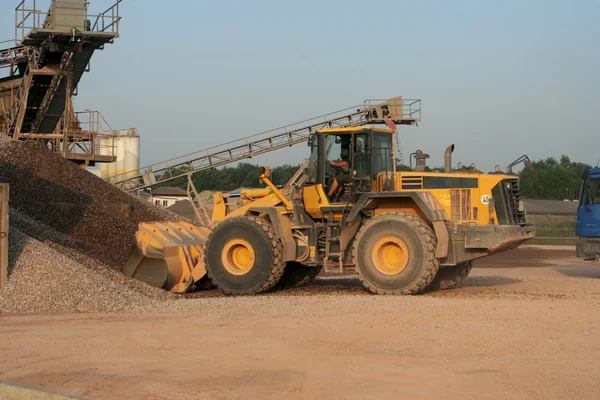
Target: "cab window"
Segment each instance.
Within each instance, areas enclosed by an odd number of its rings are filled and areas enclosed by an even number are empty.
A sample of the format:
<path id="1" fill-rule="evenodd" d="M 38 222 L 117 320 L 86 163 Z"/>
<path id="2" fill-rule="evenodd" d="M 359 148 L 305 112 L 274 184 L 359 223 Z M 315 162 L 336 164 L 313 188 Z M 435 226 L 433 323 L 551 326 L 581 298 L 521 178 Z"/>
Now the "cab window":
<path id="1" fill-rule="evenodd" d="M 393 171 L 393 135 L 388 133 L 374 132 L 373 137 L 373 172 L 377 174 L 383 171 Z"/>
<path id="2" fill-rule="evenodd" d="M 586 195 L 587 205 L 595 205 L 600 204 L 600 176 L 595 178 L 589 178 L 587 186 Z"/>
<path id="3" fill-rule="evenodd" d="M 355 134 L 354 151 L 354 169 L 356 178 L 362 178 L 370 180 L 372 179 L 371 168 L 371 161 L 369 145 L 370 141 L 370 134 Z"/>
<path id="4" fill-rule="evenodd" d="M 325 143 L 325 161 L 324 166 L 326 175 L 329 176 L 335 175 L 330 162 L 334 161 L 345 161 L 350 165 L 350 145 L 351 135 L 327 135 Z"/>

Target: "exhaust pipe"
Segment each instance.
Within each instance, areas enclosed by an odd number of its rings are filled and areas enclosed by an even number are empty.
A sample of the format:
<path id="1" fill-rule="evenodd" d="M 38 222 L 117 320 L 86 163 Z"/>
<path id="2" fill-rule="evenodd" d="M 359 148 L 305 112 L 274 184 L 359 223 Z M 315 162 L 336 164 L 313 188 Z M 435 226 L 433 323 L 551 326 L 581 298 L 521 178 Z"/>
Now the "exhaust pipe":
<path id="1" fill-rule="evenodd" d="M 451 157 L 452 159 L 452 153 L 454 149 L 454 144 L 452 144 L 446 148 L 444 155 L 444 172 L 446 173 L 450 173 L 452 168 L 452 162 Z"/>

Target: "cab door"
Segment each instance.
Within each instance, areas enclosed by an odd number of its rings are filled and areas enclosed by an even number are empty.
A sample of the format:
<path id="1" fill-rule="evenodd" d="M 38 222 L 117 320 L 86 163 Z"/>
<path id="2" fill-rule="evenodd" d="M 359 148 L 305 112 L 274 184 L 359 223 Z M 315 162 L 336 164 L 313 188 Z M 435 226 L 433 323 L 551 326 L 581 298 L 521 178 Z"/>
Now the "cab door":
<path id="1" fill-rule="evenodd" d="M 328 144 L 325 139 L 324 135 L 315 134 L 309 140 L 309 145 L 311 149 L 311 154 L 305 172 L 306 178 L 302 192 L 305 211 L 313 218 L 322 218 L 320 207 L 329 205 L 328 199 L 324 191 L 323 185 L 325 173 L 322 162 L 321 162 Z"/>
<path id="2" fill-rule="evenodd" d="M 576 229 L 577 236 L 582 237 L 600 237 L 600 174 L 593 174 L 586 177 L 582 190 L 582 194 L 578 210 Z"/>

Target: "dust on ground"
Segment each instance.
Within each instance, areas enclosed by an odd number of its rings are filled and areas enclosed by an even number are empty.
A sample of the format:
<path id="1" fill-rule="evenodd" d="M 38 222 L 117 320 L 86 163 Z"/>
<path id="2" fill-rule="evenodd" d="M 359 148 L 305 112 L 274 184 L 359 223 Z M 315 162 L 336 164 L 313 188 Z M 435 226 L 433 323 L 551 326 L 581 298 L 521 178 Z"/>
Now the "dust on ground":
<path id="1" fill-rule="evenodd" d="M 401 398 L 490 399 L 600 399 L 600 311 L 600 265 L 579 263 L 570 252 L 521 249 L 478 261 L 470 276 L 456 289 L 415 296 L 370 296 L 352 276 L 324 276 L 305 287 L 252 297 L 233 297 L 207 293 L 206 297 L 169 299 L 159 302 L 155 309 L 121 314 L 9 314 L 0 316 L 0 378 L 92 398 L 189 399 L 288 398 L 396 399 Z"/>

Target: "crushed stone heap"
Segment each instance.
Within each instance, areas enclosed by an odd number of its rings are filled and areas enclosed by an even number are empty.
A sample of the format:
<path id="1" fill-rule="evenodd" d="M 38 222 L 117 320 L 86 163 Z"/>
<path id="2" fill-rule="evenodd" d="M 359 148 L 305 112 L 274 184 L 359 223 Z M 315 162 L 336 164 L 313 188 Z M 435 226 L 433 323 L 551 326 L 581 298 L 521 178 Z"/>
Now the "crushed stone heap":
<path id="1" fill-rule="evenodd" d="M 138 222 L 165 220 L 181 220 L 180 216 L 155 206 L 121 190 L 49 150 L 39 143 L 10 141 L 3 137 L 0 141 L 0 182 L 10 184 L 9 280 L 7 286 L 0 291 L 0 312 L 41 312 L 106 311 L 110 312 L 133 311 L 142 303 L 146 305 L 161 299 L 173 298 L 171 294 L 126 277 L 119 272 L 131 251 Z"/>

